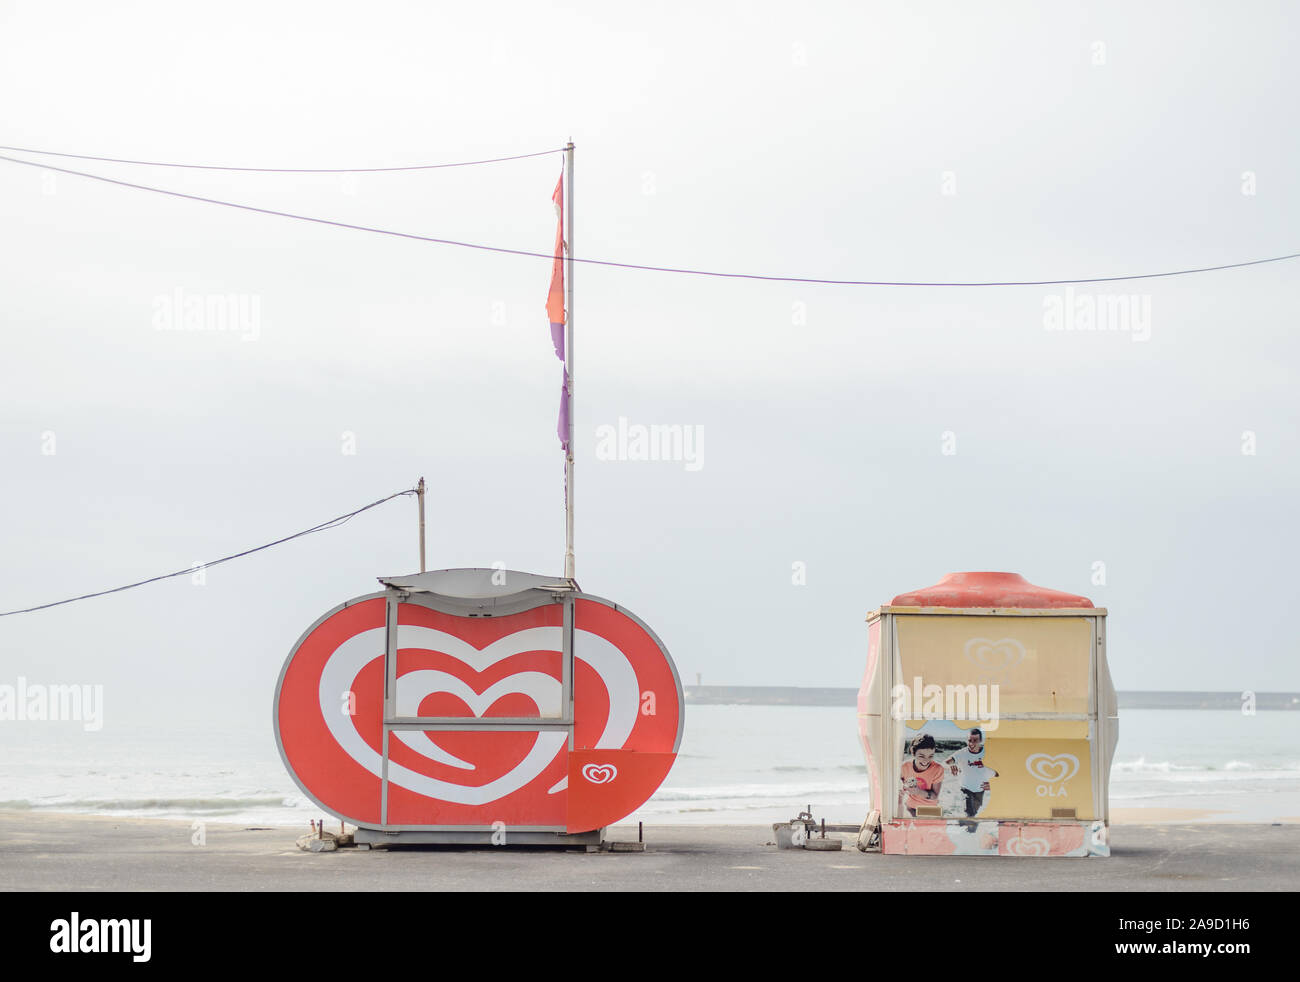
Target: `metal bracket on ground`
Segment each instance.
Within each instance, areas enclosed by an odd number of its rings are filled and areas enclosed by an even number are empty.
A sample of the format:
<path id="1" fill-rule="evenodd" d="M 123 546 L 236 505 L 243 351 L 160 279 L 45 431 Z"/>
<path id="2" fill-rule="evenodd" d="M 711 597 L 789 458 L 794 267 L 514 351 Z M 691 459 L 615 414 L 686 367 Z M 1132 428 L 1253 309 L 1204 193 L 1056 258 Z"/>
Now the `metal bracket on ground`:
<path id="1" fill-rule="evenodd" d="M 858 850 L 864 852 L 881 852 L 881 816 L 879 810 L 872 810 L 868 814 L 859 831 L 857 845 Z"/>

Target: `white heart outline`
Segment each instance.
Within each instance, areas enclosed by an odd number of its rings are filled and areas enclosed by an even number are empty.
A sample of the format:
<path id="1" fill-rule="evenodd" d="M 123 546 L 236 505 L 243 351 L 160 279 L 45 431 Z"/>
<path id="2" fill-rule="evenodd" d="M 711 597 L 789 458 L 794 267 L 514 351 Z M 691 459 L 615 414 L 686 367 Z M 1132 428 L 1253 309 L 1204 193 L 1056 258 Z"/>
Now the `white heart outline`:
<path id="1" fill-rule="evenodd" d="M 420 702 L 429 694 L 446 692 L 458 697 L 469 706 L 474 717 L 481 718 L 490 706 L 506 694 L 521 694 L 529 696 L 538 708 L 541 717 L 558 717 L 561 711 L 562 685 L 558 680 L 541 672 L 520 672 L 499 680 L 479 694 L 457 676 L 434 670 L 416 670 L 400 676 L 396 679 L 395 710 L 398 717 L 417 717 Z M 475 769 L 475 765 L 456 757 L 427 737 L 427 731 L 393 730 L 393 734 L 416 753 L 443 764 L 470 770 Z M 437 688 L 420 688 L 421 680 L 426 684 L 439 683 Z"/>
<path id="2" fill-rule="evenodd" d="M 1039 837 L 1031 837 L 1023 835 L 1011 840 L 1008 846 L 1008 852 L 1014 856 L 1023 857 L 1042 857 L 1051 855 L 1051 844 L 1047 839 Z"/>
<path id="3" fill-rule="evenodd" d="M 1028 772 L 1036 779 L 1046 784 L 1065 784 L 1078 772 L 1080 764 L 1078 757 L 1072 754 L 1064 753 L 1056 755 L 1051 755 L 1044 753 L 1036 753 L 1029 756 L 1025 762 Z M 1051 767 L 1058 767 L 1064 772 L 1064 776 L 1058 777 L 1049 776 L 1048 772 L 1044 770 L 1044 766 Z"/>
<path id="4" fill-rule="evenodd" d="M 581 773 L 584 779 L 593 784 L 600 785 L 610 783 L 618 777 L 618 768 L 612 764 L 598 764 L 593 761 L 584 765 L 581 769 Z"/>
<path id="5" fill-rule="evenodd" d="M 373 628 L 349 637 L 332 652 L 322 669 L 318 689 L 319 706 L 329 731 L 344 752 L 373 775 L 382 779 L 383 756 L 368 745 L 353 723 L 352 717 L 338 712 L 339 693 L 350 691 L 359 672 L 372 662 L 385 657 L 386 629 Z M 388 781 L 424 796 L 462 805 L 486 805 L 518 790 L 539 776 L 568 745 L 568 733 L 561 730 L 539 731 L 531 751 L 507 774 L 484 785 L 474 787 L 438 780 L 389 760 Z M 586 662 L 600 677 L 608 692 L 609 713 L 604 730 L 593 749 L 620 749 L 635 726 L 641 698 L 635 672 L 622 651 L 602 636 L 582 630 L 574 630 L 574 659 Z M 437 651 L 460 660 L 478 673 L 512 655 L 535 650 L 561 651 L 562 629 L 557 626 L 526 628 L 478 649 L 449 633 L 417 625 L 398 625 L 398 647 Z M 472 767 L 426 739 L 423 748 L 416 748 L 422 755 L 457 767 Z M 548 791 L 553 794 L 567 787 L 567 775 Z M 407 688 L 402 700 L 415 698 L 418 690 Z M 456 677 L 434 672 L 461 683 Z M 474 699 L 485 698 L 490 688 Z"/>
<path id="6" fill-rule="evenodd" d="M 981 637 L 968 639 L 964 646 L 964 654 L 967 659 L 994 679 L 1000 679 L 1009 671 L 1024 661 L 1027 652 L 1023 644 L 1015 638 L 1005 638 L 994 640 Z M 985 658 L 976 653 L 978 645 L 994 651 L 1004 646 L 1010 649 L 1010 654 L 999 665 L 993 665 Z"/>

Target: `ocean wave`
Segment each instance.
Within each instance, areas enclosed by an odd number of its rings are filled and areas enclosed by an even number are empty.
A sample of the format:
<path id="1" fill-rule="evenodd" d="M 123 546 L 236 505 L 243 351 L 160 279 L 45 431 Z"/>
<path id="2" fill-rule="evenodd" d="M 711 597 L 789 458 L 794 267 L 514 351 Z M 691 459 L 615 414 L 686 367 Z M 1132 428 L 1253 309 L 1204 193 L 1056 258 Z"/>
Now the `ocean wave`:
<path id="1" fill-rule="evenodd" d="M 685 805 L 679 802 L 662 802 L 653 798 L 637 809 L 637 813 L 648 814 L 677 815 L 715 812 L 722 813 L 788 811 L 791 817 L 807 804 L 812 804 L 814 811 L 820 816 L 825 809 L 840 807 L 865 808 L 866 802 L 865 793 L 840 796 L 820 796 L 809 802 L 797 798 L 783 799 L 721 800 L 702 805 Z"/>
<path id="2" fill-rule="evenodd" d="M 651 800 L 662 802 L 687 801 L 766 799 L 795 799 L 830 794 L 861 794 L 867 791 L 868 786 L 865 780 L 859 783 L 847 784 L 803 784 L 777 785 L 761 784 L 725 785 L 706 787 L 662 787 Z"/>
<path id="3" fill-rule="evenodd" d="M 1189 774 L 1197 772 L 1211 774 L 1227 772 L 1278 773 L 1300 776 L 1300 762 L 1290 762 L 1280 763 L 1274 762 L 1254 763 L 1237 760 L 1231 760 L 1220 766 L 1201 764 L 1179 764 L 1168 761 L 1148 761 L 1143 755 L 1135 760 L 1114 762 L 1112 772 L 1161 774 L 1184 773 Z"/>
<path id="4" fill-rule="evenodd" d="M 283 794 L 253 794 L 235 797 L 209 797 L 75 798 L 64 796 L 0 801 L 0 809 L 21 810 L 84 811 L 97 813 L 136 812 L 232 813 L 260 807 L 300 807 L 301 796 L 287 796 Z"/>
<path id="5" fill-rule="evenodd" d="M 1267 771 L 1259 770 L 1215 771 L 1186 770 L 1159 774 L 1138 775 L 1133 773 L 1112 775 L 1112 786 L 1129 786 L 1146 781 L 1156 784 L 1180 785 L 1185 784 L 1233 784 L 1247 788 L 1253 783 L 1291 782 L 1300 784 L 1300 772 L 1293 770 Z"/>
<path id="6" fill-rule="evenodd" d="M 1148 762 L 1145 757 L 1140 757 L 1134 761 L 1118 761 L 1113 764 L 1112 771 L 1128 773 L 1170 773 L 1175 771 L 1202 770 L 1205 769 L 1199 765 L 1179 765 L 1168 761 Z"/>
<path id="7" fill-rule="evenodd" d="M 1182 798 L 1230 797 L 1245 801 L 1253 801 L 1255 795 L 1244 793 L 1238 789 L 1210 789 L 1177 791 L 1167 790 L 1142 793 L 1116 792 L 1113 788 L 1109 795 L 1110 802 L 1142 800 L 1151 799 Z M 1276 790 L 1260 790 L 1257 794 L 1261 796 L 1280 792 Z"/>

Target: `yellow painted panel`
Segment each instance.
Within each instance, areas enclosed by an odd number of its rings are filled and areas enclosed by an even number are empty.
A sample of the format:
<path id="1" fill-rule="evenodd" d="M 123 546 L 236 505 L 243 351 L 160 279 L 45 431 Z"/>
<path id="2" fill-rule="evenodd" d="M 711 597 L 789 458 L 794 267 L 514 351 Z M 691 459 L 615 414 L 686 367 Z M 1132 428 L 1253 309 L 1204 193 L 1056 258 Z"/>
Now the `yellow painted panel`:
<path id="1" fill-rule="evenodd" d="M 1090 723 L 1086 720 L 953 720 L 954 725 L 961 730 L 968 731 L 973 728 L 979 728 L 990 738 L 995 736 L 1001 739 L 1073 740 L 1085 740 L 1089 739 Z M 903 721 L 910 732 L 909 739 L 928 721 L 925 717 Z"/>
<path id="2" fill-rule="evenodd" d="M 1007 739 L 991 735 L 987 742 L 986 764 L 999 775 L 989 782 L 991 788 L 986 806 L 980 814 L 980 818 L 1051 818 L 1052 808 L 1075 808 L 1078 820 L 1094 818 L 1091 773 L 1091 747 L 1087 740 L 1033 740 Z"/>
<path id="3" fill-rule="evenodd" d="M 1063 713 L 1084 714 L 1088 713 L 1092 637 L 1089 617 L 942 616 L 898 615 L 896 619 L 901 676 L 894 681 L 910 693 L 904 698 L 928 700 L 934 690 L 925 687 L 974 687 L 979 692 L 978 715 L 987 715 L 995 707 L 998 714 L 1035 713 Z M 918 705 L 905 715 L 930 715 L 930 709 Z"/>

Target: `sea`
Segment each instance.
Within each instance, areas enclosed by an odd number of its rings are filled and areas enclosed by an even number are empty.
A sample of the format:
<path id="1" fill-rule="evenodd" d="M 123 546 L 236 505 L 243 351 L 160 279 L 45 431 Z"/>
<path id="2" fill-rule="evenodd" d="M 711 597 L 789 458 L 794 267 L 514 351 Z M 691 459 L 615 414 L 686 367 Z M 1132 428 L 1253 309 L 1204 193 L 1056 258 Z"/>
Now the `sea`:
<path id="1" fill-rule="evenodd" d="M 121 721 L 90 732 L 77 722 L 0 723 L 0 809 L 230 823 L 249 827 L 306 826 L 326 817 L 293 783 L 279 757 L 268 719 L 242 723 L 170 725 Z M 870 807 L 867 776 L 853 707 L 722 705 L 689 705 L 684 736 L 674 768 L 659 792 L 626 821 L 653 824 L 761 824 L 789 820 L 810 806 L 815 818 L 841 824 L 859 824 Z M 1110 787 L 1111 809 L 1194 809 L 1208 813 L 1197 820 L 1224 822 L 1300 821 L 1300 712 L 1181 709 L 1134 709 L 1121 711 L 1119 740 Z"/>

